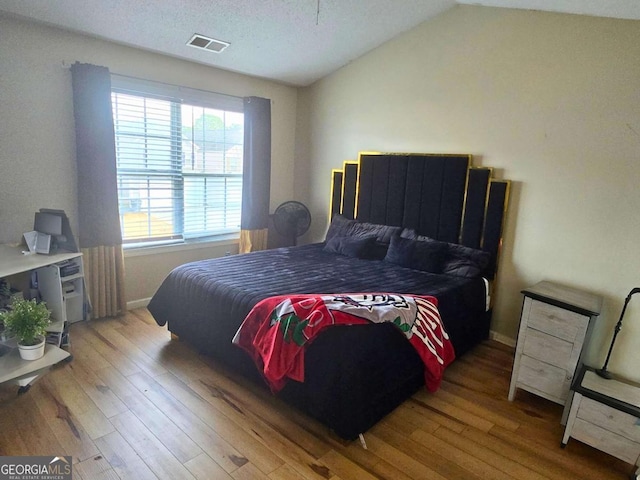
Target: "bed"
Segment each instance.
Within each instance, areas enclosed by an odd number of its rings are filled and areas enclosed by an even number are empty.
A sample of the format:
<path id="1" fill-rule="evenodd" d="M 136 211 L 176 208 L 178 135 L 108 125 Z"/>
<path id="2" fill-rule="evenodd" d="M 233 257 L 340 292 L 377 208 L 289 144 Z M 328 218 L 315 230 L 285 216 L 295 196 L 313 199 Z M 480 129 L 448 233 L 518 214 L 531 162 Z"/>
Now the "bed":
<path id="1" fill-rule="evenodd" d="M 264 380 L 250 356 L 231 342 L 245 318 L 258 302 L 277 295 L 352 292 L 394 292 L 436 297 L 442 321 L 458 358 L 488 336 L 491 316 L 490 291 L 495 288 L 503 222 L 508 196 L 509 181 L 492 179 L 492 169 L 471 167 L 471 155 L 361 153 L 357 162 L 345 162 L 342 170 L 333 170 L 330 214 L 332 221 L 325 242 L 224 257 L 185 264 L 172 270 L 147 306 L 159 325 L 167 324 L 170 331 L 202 352 L 213 357 L 251 380 L 264 385 Z M 305 382 L 288 381 L 276 395 L 327 426 L 344 439 L 355 439 L 424 385 L 423 362 L 397 327 L 391 323 L 328 327 L 305 350 Z M 472 249 L 485 254 L 481 274 L 464 276 L 429 272 L 402 261 L 392 261 L 391 251 L 407 253 L 398 247 L 426 248 L 426 244 Z M 357 255 L 340 243 L 346 237 L 367 238 L 368 247 Z"/>

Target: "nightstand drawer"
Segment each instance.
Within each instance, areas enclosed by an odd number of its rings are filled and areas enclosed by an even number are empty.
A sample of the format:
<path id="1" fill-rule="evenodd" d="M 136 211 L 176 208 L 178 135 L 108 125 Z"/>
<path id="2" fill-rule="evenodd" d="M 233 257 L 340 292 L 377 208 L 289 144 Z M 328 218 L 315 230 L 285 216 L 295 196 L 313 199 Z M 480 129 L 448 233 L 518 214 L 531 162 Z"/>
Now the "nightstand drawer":
<path id="1" fill-rule="evenodd" d="M 601 427 L 607 430 L 622 436 L 639 444 L 640 444 L 640 420 L 636 417 L 589 398 L 583 397 L 578 410 L 577 417 Z"/>
<path id="2" fill-rule="evenodd" d="M 518 382 L 545 394 L 554 400 L 563 403 L 567 398 L 572 378 L 565 369 L 545 363 L 541 361 L 522 354 L 518 378 Z"/>
<path id="3" fill-rule="evenodd" d="M 572 362 L 572 353 L 574 349 L 574 344 L 553 336 L 531 328 L 527 328 L 523 349 L 523 354 L 536 359 L 540 359 L 547 363 L 551 364 L 564 369 L 573 371 L 575 368 L 575 361 Z"/>
<path id="4" fill-rule="evenodd" d="M 636 464 L 640 455 L 640 444 L 629 440 L 629 439 L 586 421 L 580 418 L 576 418 L 571 431 L 571 437 L 581 441 L 631 464 Z"/>
<path id="5" fill-rule="evenodd" d="M 532 299 L 527 323 L 529 327 L 545 332 L 562 339 L 572 342 L 583 338 L 589 322 L 589 317 L 546 303 Z"/>

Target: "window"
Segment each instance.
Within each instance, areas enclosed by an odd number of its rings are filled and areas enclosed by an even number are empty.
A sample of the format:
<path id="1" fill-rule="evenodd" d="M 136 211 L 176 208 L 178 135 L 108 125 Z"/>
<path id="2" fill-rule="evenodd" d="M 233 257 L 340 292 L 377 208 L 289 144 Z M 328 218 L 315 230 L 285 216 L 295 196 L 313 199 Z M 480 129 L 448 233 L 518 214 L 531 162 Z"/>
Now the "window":
<path id="1" fill-rule="evenodd" d="M 112 80 L 112 108 L 114 118 L 119 206 L 123 241 L 127 243 L 155 242 L 203 237 L 239 231 L 241 210 L 244 121 L 242 110 L 242 99 L 205 92 L 138 81 L 114 76 Z"/>

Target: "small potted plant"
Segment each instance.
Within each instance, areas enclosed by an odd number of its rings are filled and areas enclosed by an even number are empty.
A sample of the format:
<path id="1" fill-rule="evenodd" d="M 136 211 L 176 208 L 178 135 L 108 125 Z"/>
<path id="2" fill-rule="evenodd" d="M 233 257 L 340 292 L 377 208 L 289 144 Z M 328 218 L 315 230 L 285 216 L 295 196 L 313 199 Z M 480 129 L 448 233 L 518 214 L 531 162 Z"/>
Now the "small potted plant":
<path id="1" fill-rule="evenodd" d="M 29 300 L 19 299 L 15 299 L 12 303 L 9 311 L 0 314 L 0 321 L 4 322 L 5 328 L 17 336 L 19 352 L 23 360 L 35 360 L 42 357 L 44 353 L 46 329 L 50 322 L 50 312 L 44 303 L 38 303 L 35 299 Z"/>

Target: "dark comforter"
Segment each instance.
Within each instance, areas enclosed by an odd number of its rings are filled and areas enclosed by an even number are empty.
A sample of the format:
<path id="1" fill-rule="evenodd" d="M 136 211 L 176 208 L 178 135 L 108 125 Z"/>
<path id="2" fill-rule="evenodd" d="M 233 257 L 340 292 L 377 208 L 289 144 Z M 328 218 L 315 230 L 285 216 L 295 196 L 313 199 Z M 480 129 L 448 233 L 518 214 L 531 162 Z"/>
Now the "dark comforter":
<path id="1" fill-rule="evenodd" d="M 383 291 L 434 296 L 438 299 L 440 313 L 457 355 L 461 355 L 488 335 L 490 315 L 485 310 L 485 288 L 483 280 L 431 274 L 404 268 L 383 261 L 365 260 L 324 252 L 322 243 L 220 258 L 185 264 L 172 271 L 152 298 L 148 308 L 160 326 L 168 323 L 169 330 L 207 354 L 211 355 L 251 379 L 262 381 L 252 361 L 246 353 L 232 344 L 232 338 L 246 316 L 257 302 L 270 296 L 299 293 L 376 292 Z M 333 327 L 322 333 L 308 348 L 306 355 L 306 383 L 289 382 L 279 395 L 337 432 L 341 437 L 350 439 L 365 431 L 424 384 L 422 361 L 399 330 L 389 323 Z"/>

